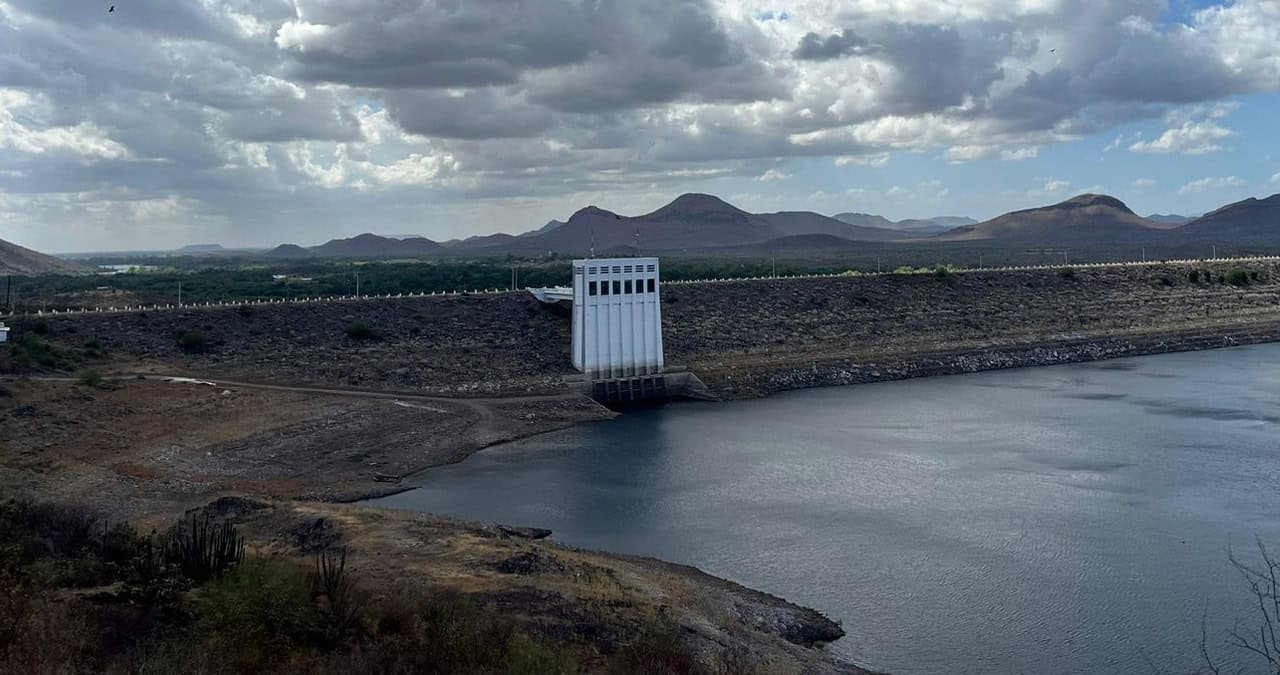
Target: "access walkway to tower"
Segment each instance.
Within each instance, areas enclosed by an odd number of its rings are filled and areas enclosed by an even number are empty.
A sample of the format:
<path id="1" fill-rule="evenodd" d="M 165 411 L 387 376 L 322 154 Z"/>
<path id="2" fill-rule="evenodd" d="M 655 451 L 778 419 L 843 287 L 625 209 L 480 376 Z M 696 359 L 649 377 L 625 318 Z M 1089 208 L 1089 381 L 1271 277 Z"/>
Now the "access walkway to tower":
<path id="1" fill-rule="evenodd" d="M 571 304 L 572 324 L 571 361 L 582 374 L 590 396 L 605 402 L 621 402 L 665 398 L 690 387 L 692 374 L 666 372 L 663 348 L 660 290 L 660 263 L 658 258 L 639 258 L 584 259 L 573 261 L 573 286 L 529 289 L 535 297 L 547 304 Z"/>

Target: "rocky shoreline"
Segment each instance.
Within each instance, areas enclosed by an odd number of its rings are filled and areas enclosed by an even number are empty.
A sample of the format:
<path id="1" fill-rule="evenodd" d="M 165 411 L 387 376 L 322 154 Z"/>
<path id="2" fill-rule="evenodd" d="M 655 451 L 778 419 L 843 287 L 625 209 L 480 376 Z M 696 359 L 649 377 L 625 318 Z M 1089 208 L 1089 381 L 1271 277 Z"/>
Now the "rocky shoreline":
<path id="1" fill-rule="evenodd" d="M 1280 321 L 1218 328 L 1211 332 L 1195 330 L 1116 337 L 1084 338 L 1064 338 L 1029 344 L 996 345 L 974 349 L 921 354 L 861 362 L 841 361 L 798 367 L 739 371 L 703 378 L 715 394 L 726 400 L 763 397 L 792 390 L 954 375 L 987 371 L 1089 362 L 1128 357 L 1226 348 L 1257 344 L 1280 342 Z"/>

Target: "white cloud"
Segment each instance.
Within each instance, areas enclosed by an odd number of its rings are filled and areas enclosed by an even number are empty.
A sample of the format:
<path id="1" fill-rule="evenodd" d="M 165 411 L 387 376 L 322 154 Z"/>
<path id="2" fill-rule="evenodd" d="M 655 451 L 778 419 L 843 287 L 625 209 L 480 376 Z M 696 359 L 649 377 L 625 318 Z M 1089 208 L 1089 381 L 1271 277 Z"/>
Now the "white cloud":
<path id="1" fill-rule="evenodd" d="M 1274 90 L 1280 86 L 1280 52 L 1275 48 L 1280 42 L 1280 4 L 1272 0 L 1239 0 L 1233 3 L 1210 7 L 1196 12 L 1194 23 L 1216 48 L 1218 55 L 1235 74 L 1258 88 Z"/>
<path id="2" fill-rule="evenodd" d="M 1228 176 L 1226 177 L 1209 177 L 1189 182 L 1182 186 L 1179 191 L 1182 194 L 1187 194 L 1218 190 L 1246 186 L 1247 182 L 1235 176 Z"/>
<path id="3" fill-rule="evenodd" d="M 929 153 L 920 161 L 1030 160 L 1044 147 L 1105 134 L 1112 148 L 1152 153 L 1202 154 L 1227 148 L 1235 97 L 1280 89 L 1280 1 L 1238 0 L 1195 12 L 1185 25 L 1167 21 L 1167 2 L 1156 0 L 797 0 L 786 4 L 786 18 L 752 0 L 703 0 L 584 3 L 577 0 L 507 0 L 498 4 L 426 0 L 147 1 L 145 21 L 91 21 L 74 2 L 0 0 L 0 69 L 12 87 L 0 102 L 0 198 L 11 204 L 36 194 L 54 207 L 15 211 L 37 246 L 85 234 L 76 224 L 106 188 L 130 187 L 147 207 L 106 206 L 117 219 L 101 222 L 98 243 L 172 241 L 145 229 L 174 219 L 172 204 L 226 226 L 227 243 L 265 243 L 298 232 L 423 221 L 428 235 L 476 233 L 487 228 L 519 229 L 572 211 L 578 199 L 649 205 L 724 176 L 787 187 L 784 161 L 823 157 L 838 167 L 885 167 L 894 152 Z M 1132 123 L 1160 119 L 1166 123 L 1157 135 L 1115 134 Z M 1023 197 L 1026 184 L 993 184 L 989 195 L 1009 202 Z M 1041 195 L 1069 190 L 1067 182 L 1039 177 Z M 1275 112 L 1275 102 L 1245 97 L 1246 104 Z M 911 196 L 946 192 L 903 184 Z M 517 203 L 522 207 L 503 219 L 498 208 Z"/>
<path id="4" fill-rule="evenodd" d="M 1280 185 L 1280 171 L 1272 176 L 1270 180 L 1272 184 Z"/>
<path id="5" fill-rule="evenodd" d="M 998 147 L 994 145 L 959 145 L 949 147 L 945 150 L 944 155 L 945 159 L 951 163 L 960 163 L 992 157 L 998 152 Z"/>
<path id="6" fill-rule="evenodd" d="M 1029 190 L 1025 193 L 1028 198 L 1042 198 L 1059 196 L 1071 189 L 1072 184 L 1070 181 L 1050 177 L 1036 179 L 1045 181 L 1040 187 Z"/>
<path id="7" fill-rule="evenodd" d="M 1000 156 L 1002 160 L 1011 161 L 1019 161 L 1036 158 L 1038 155 L 1040 146 L 1028 146 L 1022 148 L 1001 151 Z"/>
<path id="8" fill-rule="evenodd" d="M 124 146 L 110 138 L 107 132 L 91 122 L 60 126 L 49 122 L 39 122 L 40 118 L 52 117 L 53 113 L 29 94 L 15 89 L 0 89 L 0 149 L 9 149 L 28 154 L 61 153 L 99 159 L 120 159 L 128 156 L 128 151 Z"/>
<path id="9" fill-rule="evenodd" d="M 1233 131 L 1208 120 L 1198 122 L 1186 121 L 1179 127 L 1166 130 L 1159 138 L 1151 141 L 1139 141 L 1129 146 L 1129 150 L 1135 152 L 1158 154 L 1182 154 L 1195 155 L 1212 153 L 1223 149 L 1219 142 L 1234 135 Z"/>
<path id="10" fill-rule="evenodd" d="M 1052 195 L 1062 193 L 1069 189 L 1072 185 L 1070 181 L 1051 179 L 1045 183 L 1042 189 L 1043 194 Z"/>
<path id="11" fill-rule="evenodd" d="M 774 168 L 770 168 L 753 180 L 759 182 L 784 181 L 790 178 L 790 175 Z"/>
<path id="12" fill-rule="evenodd" d="M 1131 183 L 1131 186 L 1136 189 L 1145 189 L 1153 187 L 1157 185 L 1156 181 L 1152 179 L 1143 178 L 1135 180 Z"/>
<path id="13" fill-rule="evenodd" d="M 887 165 L 890 159 L 890 153 L 876 153 L 871 155 L 851 156 L 840 156 L 835 159 L 835 165 L 839 167 L 856 166 L 866 166 L 874 168 L 881 168 Z"/>

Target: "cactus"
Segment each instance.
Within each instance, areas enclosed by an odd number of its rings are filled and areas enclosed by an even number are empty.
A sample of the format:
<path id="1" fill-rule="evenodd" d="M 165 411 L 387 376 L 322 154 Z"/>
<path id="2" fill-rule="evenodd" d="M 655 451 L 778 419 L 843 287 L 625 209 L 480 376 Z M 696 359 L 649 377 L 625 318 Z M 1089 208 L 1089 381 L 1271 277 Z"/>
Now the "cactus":
<path id="1" fill-rule="evenodd" d="M 167 563 L 177 566 L 185 576 L 198 584 L 218 576 L 243 561 L 245 553 L 244 540 L 228 520 L 217 524 L 207 514 L 204 518 L 190 517 L 178 523 L 170 535 L 164 547 L 164 555 Z"/>

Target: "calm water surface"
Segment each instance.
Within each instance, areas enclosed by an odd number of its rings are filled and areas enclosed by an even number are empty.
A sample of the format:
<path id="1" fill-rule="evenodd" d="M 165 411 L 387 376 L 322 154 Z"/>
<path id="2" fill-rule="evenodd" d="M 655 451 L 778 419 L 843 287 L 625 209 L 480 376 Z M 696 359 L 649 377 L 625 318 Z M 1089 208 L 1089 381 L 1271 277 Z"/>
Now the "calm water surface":
<path id="1" fill-rule="evenodd" d="M 1152 665 L 1182 673 L 1197 667 L 1201 616 L 1207 611 L 1212 647 L 1233 618 L 1251 616 L 1242 582 L 1227 562 L 1228 546 L 1251 554 L 1255 535 L 1280 547 L 1280 344 L 800 392 L 757 401 L 667 406 L 484 451 L 461 464 L 429 472 L 421 489 L 377 501 L 380 505 L 554 529 L 557 540 L 581 547 L 650 555 L 688 564 L 821 610 L 843 622 L 849 634 L 834 650 L 866 667 L 899 673 L 1152 672 Z"/>

